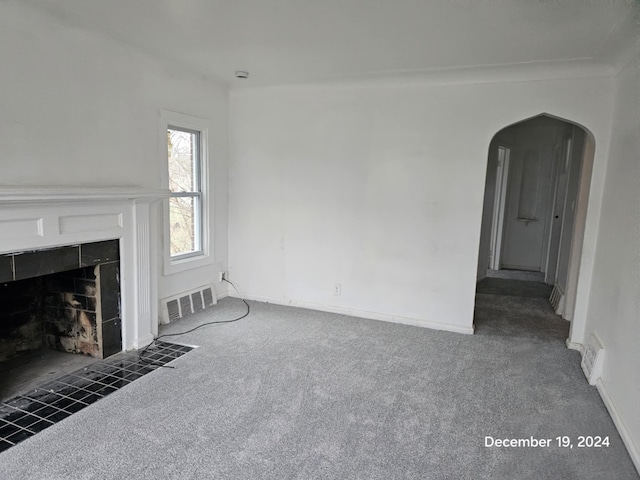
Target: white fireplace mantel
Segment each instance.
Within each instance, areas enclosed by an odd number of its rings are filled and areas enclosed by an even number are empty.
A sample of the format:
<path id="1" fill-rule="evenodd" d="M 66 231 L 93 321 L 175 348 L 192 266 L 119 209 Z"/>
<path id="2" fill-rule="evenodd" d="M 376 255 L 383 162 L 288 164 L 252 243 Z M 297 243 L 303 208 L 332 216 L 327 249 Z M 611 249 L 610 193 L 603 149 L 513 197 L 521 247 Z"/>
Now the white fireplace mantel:
<path id="1" fill-rule="evenodd" d="M 169 195 L 168 190 L 131 187 L 0 186 L 0 254 L 4 254 L 114 239 L 120 239 L 120 274 L 122 334 L 123 348 L 127 350 L 143 347 L 151 342 L 157 333 L 157 294 L 156 241 L 152 241 L 152 235 L 158 230 L 153 224 L 150 204 Z"/>
<path id="2" fill-rule="evenodd" d="M 123 187 L 117 186 L 103 187 L 49 186 L 0 186 L 0 206 L 9 203 L 24 203 L 57 202 L 96 200 L 134 200 L 149 199 L 153 200 L 168 197 L 170 192 L 165 189 L 154 189 L 134 187 Z"/>

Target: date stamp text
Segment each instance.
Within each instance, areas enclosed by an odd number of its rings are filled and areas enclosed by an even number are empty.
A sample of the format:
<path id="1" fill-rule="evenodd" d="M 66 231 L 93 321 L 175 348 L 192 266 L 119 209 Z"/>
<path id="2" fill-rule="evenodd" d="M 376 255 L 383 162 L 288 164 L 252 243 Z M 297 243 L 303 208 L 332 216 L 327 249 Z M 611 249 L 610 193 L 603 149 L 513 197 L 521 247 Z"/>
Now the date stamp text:
<path id="1" fill-rule="evenodd" d="M 571 449 L 576 448 L 605 448 L 610 446 L 610 441 L 608 436 L 582 436 L 572 437 L 564 435 L 553 438 L 538 438 L 531 436 L 523 438 L 500 438 L 489 436 L 484 436 L 484 446 L 488 448 L 548 448 L 552 447 L 567 448 Z"/>

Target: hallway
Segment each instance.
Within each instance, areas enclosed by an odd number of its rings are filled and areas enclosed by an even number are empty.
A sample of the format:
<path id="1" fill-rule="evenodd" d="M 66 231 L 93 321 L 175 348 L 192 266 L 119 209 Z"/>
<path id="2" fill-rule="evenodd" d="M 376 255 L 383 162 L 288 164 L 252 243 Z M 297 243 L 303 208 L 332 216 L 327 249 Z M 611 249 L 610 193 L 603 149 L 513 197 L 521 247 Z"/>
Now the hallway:
<path id="1" fill-rule="evenodd" d="M 552 291 L 552 287 L 540 281 L 514 279 L 519 274 L 536 275 L 526 272 L 516 272 L 500 270 L 501 276 L 512 278 L 487 277 L 477 284 L 474 320 L 476 335 L 516 337 L 521 338 L 533 338 L 554 343 L 558 342 L 564 344 L 569 334 L 570 323 L 554 313 L 548 299 Z"/>

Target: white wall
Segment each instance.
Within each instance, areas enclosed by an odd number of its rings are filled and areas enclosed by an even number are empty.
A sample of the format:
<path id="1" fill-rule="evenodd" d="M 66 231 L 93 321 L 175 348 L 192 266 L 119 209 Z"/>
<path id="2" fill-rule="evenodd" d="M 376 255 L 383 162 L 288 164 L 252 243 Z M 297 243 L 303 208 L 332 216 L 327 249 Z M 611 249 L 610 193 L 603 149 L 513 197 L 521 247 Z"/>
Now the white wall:
<path id="1" fill-rule="evenodd" d="M 164 66 L 114 41 L 68 24 L 45 13 L 28 7 L 25 2 L 3 2 L 0 8 L 0 122 L 0 185 L 115 186 L 138 186 L 160 188 L 163 151 L 159 151 L 160 140 L 159 117 L 162 108 L 208 119 L 212 125 L 212 184 L 215 194 L 215 211 L 212 216 L 215 233 L 215 256 L 218 264 L 187 274 L 159 278 L 160 295 L 165 296 L 207 283 L 217 276 L 216 270 L 226 263 L 227 249 L 227 92 L 171 65 Z M 155 231 L 156 244 L 161 245 L 162 227 L 157 223 Z"/>
<path id="2" fill-rule="evenodd" d="M 603 196 L 601 219 L 598 235 L 586 333 L 596 332 L 605 347 L 606 355 L 601 387 L 612 403 L 623 425 L 617 427 L 632 445 L 630 449 L 636 465 L 640 469 L 640 334 L 640 216 L 640 133 L 640 56 L 618 76 L 612 138 Z"/>
<path id="3" fill-rule="evenodd" d="M 610 129 L 613 81 L 602 78 L 478 83 L 474 84 L 382 83 L 265 88 L 236 91 L 231 93 L 229 266 L 231 276 L 249 297 L 416 323 L 467 332 L 471 330 L 481 220 L 488 147 L 493 134 L 506 126 L 544 112 L 581 123 L 594 133 L 597 146 L 586 241 L 581 275 L 584 289 L 578 301 L 584 301 L 590 280 L 594 236 Z M 342 296 L 332 295 L 335 283 L 342 284 Z"/>

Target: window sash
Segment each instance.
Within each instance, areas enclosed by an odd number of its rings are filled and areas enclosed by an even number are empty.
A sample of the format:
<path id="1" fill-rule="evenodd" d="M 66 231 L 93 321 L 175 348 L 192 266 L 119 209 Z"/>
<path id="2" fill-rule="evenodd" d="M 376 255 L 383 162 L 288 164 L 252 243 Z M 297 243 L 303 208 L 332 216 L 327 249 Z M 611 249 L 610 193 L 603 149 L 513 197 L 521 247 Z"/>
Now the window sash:
<path id="1" fill-rule="evenodd" d="M 187 224 L 190 219 L 193 223 L 187 236 L 193 234 L 192 243 L 193 241 L 193 248 L 187 251 L 180 253 L 170 254 L 172 260 L 177 260 L 201 255 L 203 252 L 203 220 L 202 195 L 199 193 L 190 194 L 182 193 L 170 196 L 170 211 L 169 215 L 171 223 L 171 199 L 178 198 L 184 198 L 191 199 L 192 203 L 189 207 L 192 213 L 192 217 L 187 219 Z M 174 240 L 176 235 L 172 230 L 173 225 L 170 225 L 170 242 Z"/>
<path id="2" fill-rule="evenodd" d="M 192 177 L 192 186 L 195 187 L 194 190 L 181 190 L 179 191 L 171 190 L 172 194 L 186 193 L 193 194 L 202 192 L 202 183 L 201 179 L 202 175 L 202 135 L 201 131 L 187 128 L 179 127 L 172 125 L 168 125 L 167 130 L 173 130 L 193 135 L 196 138 L 192 145 L 192 152 L 191 152 L 193 168 L 191 173 Z M 171 184 L 171 177 L 169 174 L 169 184 Z"/>
<path id="3" fill-rule="evenodd" d="M 204 234 L 203 207 L 202 176 L 202 147 L 202 135 L 201 131 L 180 127 L 173 125 L 167 125 L 167 131 L 173 130 L 186 133 L 192 135 L 191 139 L 192 143 L 191 150 L 192 171 L 191 186 L 196 189 L 192 191 L 171 191 L 169 202 L 169 239 L 170 245 L 169 250 L 169 254 L 172 261 L 179 260 L 202 255 L 204 252 L 203 246 Z M 192 229 L 187 235 L 193 234 L 193 249 L 187 252 L 171 254 L 171 248 L 172 242 L 176 234 L 171 219 L 171 198 L 192 198 L 192 203 L 191 207 L 192 215 L 192 219 L 187 218 L 187 224 L 190 220 L 193 222 Z M 171 177 L 169 171 L 169 179 L 171 185 Z"/>

